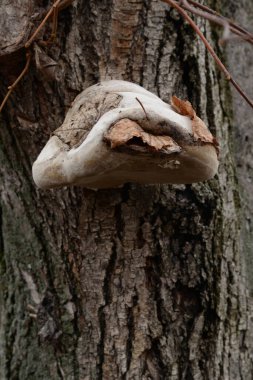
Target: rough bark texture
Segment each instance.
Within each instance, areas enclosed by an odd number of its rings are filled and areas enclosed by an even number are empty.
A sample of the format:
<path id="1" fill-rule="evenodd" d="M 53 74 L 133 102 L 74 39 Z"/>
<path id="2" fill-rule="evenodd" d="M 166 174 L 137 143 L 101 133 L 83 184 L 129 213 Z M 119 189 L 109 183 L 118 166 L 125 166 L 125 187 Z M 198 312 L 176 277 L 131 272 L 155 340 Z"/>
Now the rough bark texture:
<path id="1" fill-rule="evenodd" d="M 252 380 L 252 361 L 251 312 L 244 274 L 241 268 L 238 213 L 240 205 L 231 146 L 231 100 L 227 85 L 200 41 L 176 13 L 157 0 L 81 0 L 60 13 L 57 44 L 45 52 L 58 64 L 54 79 L 49 80 L 44 71 L 33 66 L 8 102 L 1 120 L 0 162 L 1 184 L 1 222 L 0 247 L 1 251 L 0 326 L 0 379 L 6 379 L 209 379 Z M 189 99 L 220 142 L 221 147 L 219 176 L 208 182 L 190 186 L 143 186 L 128 184 L 119 189 L 96 191 L 74 188 L 46 191 L 37 190 L 31 179 L 31 165 L 50 135 L 61 123 L 67 108 L 78 92 L 100 79 L 127 79 L 139 83 L 168 102 L 172 94 Z M 211 41 L 213 36 L 209 24 L 199 19 L 198 24 Z M 14 38 L 22 20 L 14 18 L 10 41 Z M 1 75 L 1 95 L 5 92 L 11 78 Z M 250 0 L 242 2 L 250 8 Z M 35 2 L 30 9 L 35 9 L 39 2 Z M 212 42 L 219 51 L 217 40 Z M 30 318 L 37 311 L 37 319 Z M 16 7 L 23 2 L 16 0 Z"/>
<path id="2" fill-rule="evenodd" d="M 246 103 L 242 102 L 239 96 L 233 90 L 234 110 L 234 122 L 233 122 L 235 138 L 234 149 L 236 153 L 236 160 L 238 176 L 242 201 L 242 209 L 243 213 L 242 222 L 242 249 L 246 262 L 248 285 L 252 296 L 253 293 L 253 278 L 251 269 L 253 265 L 253 195 L 252 191 L 253 173 L 253 165 L 252 161 L 253 149 L 253 118 L 252 109 Z M 229 44 L 227 48 L 228 58 L 231 70 L 248 94 L 253 98 L 253 88 L 252 84 L 253 70 L 253 50 L 250 45 L 240 42 Z M 235 1 L 230 1 L 227 10 L 228 16 L 236 19 L 243 25 L 252 31 L 253 29 L 253 8 L 247 6 L 247 2 L 243 1 L 239 3 Z"/>

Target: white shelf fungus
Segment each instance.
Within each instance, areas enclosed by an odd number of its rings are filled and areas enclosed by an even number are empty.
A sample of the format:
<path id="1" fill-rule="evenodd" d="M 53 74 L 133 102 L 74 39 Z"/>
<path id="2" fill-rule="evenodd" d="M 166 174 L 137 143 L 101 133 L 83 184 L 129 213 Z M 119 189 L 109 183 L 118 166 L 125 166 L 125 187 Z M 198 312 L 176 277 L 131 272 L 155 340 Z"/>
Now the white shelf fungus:
<path id="1" fill-rule="evenodd" d="M 135 182 L 144 184 L 169 183 L 186 184 L 211 179 L 216 173 L 218 168 L 217 149 L 217 143 L 201 119 L 198 118 L 190 103 L 172 96 L 172 105 L 168 105 L 156 96 L 138 85 L 123 81 L 113 80 L 97 84 L 88 88 L 78 95 L 67 114 L 63 124 L 55 131 L 33 165 L 33 177 L 37 186 L 44 189 L 69 185 L 75 185 L 93 188 L 106 188 L 115 187 L 127 182 Z"/>

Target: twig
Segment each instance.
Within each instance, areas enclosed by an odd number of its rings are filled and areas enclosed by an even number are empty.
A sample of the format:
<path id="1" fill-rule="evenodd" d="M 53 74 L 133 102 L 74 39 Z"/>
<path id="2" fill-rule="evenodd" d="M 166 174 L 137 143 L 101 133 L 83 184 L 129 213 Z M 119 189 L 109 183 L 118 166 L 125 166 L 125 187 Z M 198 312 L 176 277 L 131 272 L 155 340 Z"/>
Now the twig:
<path id="1" fill-rule="evenodd" d="M 247 34 L 253 38 L 253 34 L 248 31 L 244 28 L 237 24 L 233 21 L 229 19 L 228 19 L 221 15 L 217 12 L 206 6 L 198 3 L 197 2 L 192 0 L 188 0 L 188 2 L 196 7 L 197 7 L 208 12 L 209 13 L 213 14 L 227 20 L 231 26 L 233 26 L 240 31 L 246 34 Z"/>
<path id="2" fill-rule="evenodd" d="M 247 41 L 252 44 L 253 44 L 253 34 L 241 27 L 231 20 L 221 15 L 217 12 L 211 9 L 204 5 L 200 4 L 195 1 L 191 0 L 182 0 L 177 3 L 182 7 L 182 8 L 196 15 L 206 19 L 221 26 L 225 27 L 229 26 L 229 30 L 234 33 L 238 35 L 241 38 Z"/>
<path id="3" fill-rule="evenodd" d="M 223 64 L 215 52 L 196 24 L 192 19 L 176 1 L 172 0 L 161 0 L 164 2 L 168 4 L 177 10 L 190 25 L 201 39 L 209 52 L 211 54 L 218 66 L 225 75 L 227 80 L 229 80 L 236 89 L 252 108 L 253 108 L 253 102 L 246 94 L 241 88 L 237 82 L 233 79 L 230 73 Z"/>
<path id="4" fill-rule="evenodd" d="M 4 106 L 9 97 L 13 90 L 17 85 L 20 81 L 27 71 L 30 65 L 31 59 L 31 52 L 29 51 L 27 51 L 26 56 L 26 63 L 24 68 L 18 77 L 14 82 L 13 84 L 8 87 L 8 91 L 3 100 L 0 106 L 0 113 L 1 113 Z"/>
<path id="5" fill-rule="evenodd" d="M 144 112 L 147 120 L 149 120 L 148 116 L 144 107 L 140 100 L 136 97 L 136 99 L 140 105 Z"/>
<path id="6" fill-rule="evenodd" d="M 52 28 L 51 34 L 47 41 L 42 41 L 43 46 L 47 46 L 53 44 L 57 34 L 58 21 L 59 7 L 61 5 L 57 5 L 59 6 L 54 7 L 53 11 L 53 15 L 51 16 L 53 17 Z M 54 0 L 55 4 L 57 2 Z"/>
<path id="7" fill-rule="evenodd" d="M 28 40 L 25 45 L 26 53 L 26 63 L 24 68 L 18 77 L 13 84 L 8 87 L 8 91 L 0 105 L 0 113 L 1 113 L 6 102 L 14 89 L 28 70 L 31 60 L 32 53 L 29 49 L 32 44 L 36 38 L 38 34 L 53 13 L 53 26 L 52 33 L 50 39 L 50 43 L 54 40 L 56 35 L 57 29 L 58 12 L 70 5 L 74 0 L 54 0 L 54 3 L 49 10 L 37 28 L 32 35 Z"/>
<path id="8" fill-rule="evenodd" d="M 42 21 L 38 27 L 26 43 L 25 46 L 25 48 L 29 48 L 31 44 L 32 44 L 35 39 L 37 35 L 46 23 L 48 19 L 49 19 L 53 12 L 55 12 L 56 7 L 60 5 L 61 0 L 57 0 L 52 6 Z"/>

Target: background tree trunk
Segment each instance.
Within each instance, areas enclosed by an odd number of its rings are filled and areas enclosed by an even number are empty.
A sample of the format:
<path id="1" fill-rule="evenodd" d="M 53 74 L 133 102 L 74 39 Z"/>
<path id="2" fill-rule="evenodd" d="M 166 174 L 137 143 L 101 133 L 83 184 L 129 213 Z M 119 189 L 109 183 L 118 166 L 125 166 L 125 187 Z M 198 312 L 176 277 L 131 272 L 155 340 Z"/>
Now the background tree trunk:
<path id="1" fill-rule="evenodd" d="M 253 152 L 253 116 L 252 109 L 245 103 L 241 101 L 240 96 L 233 91 L 234 109 L 235 109 L 233 122 L 233 126 L 235 137 L 235 141 L 234 146 L 238 177 L 240 186 L 241 203 L 243 215 L 242 222 L 241 238 L 242 249 L 246 262 L 246 272 L 248 280 L 248 285 L 252 299 L 253 291 L 253 273 L 251 269 L 253 265 L 253 195 L 252 191 L 253 171 L 253 164 L 252 160 Z M 253 50 L 250 45 L 242 43 L 234 43 L 228 45 L 228 61 L 230 65 L 230 69 L 247 92 L 253 99 L 253 88 L 252 84 L 253 70 Z M 253 20 L 253 7 L 248 5 L 246 0 L 238 2 L 232 0 L 226 8 L 227 15 L 232 18 L 236 18 L 240 24 L 252 30 Z"/>
<path id="2" fill-rule="evenodd" d="M 240 200 L 234 166 L 234 155 L 232 147 L 232 100 L 227 84 L 198 38 L 176 13 L 158 0 L 80 0 L 60 13 L 57 43 L 45 53 L 59 64 L 50 80 L 45 69 L 38 70 L 34 65 L 10 98 L 1 119 L 0 165 L 1 183 L 0 261 L 1 265 L 0 312 L 0 379 L 174 379 L 216 379 L 245 380 L 252 379 L 252 344 L 251 305 L 240 257 Z M 62 123 L 66 111 L 77 94 L 88 86 L 105 79 L 122 79 L 136 82 L 168 101 L 172 94 L 189 99 L 217 137 L 221 147 L 219 175 L 210 181 L 194 185 L 160 186 L 128 184 L 118 189 L 95 191 L 77 188 L 43 191 L 36 188 L 32 181 L 31 165 L 54 129 Z M 17 0 L 15 5 L 18 15 L 20 6 L 29 9 L 22 18 L 13 16 L 10 40 L 15 39 L 15 33 L 23 29 L 19 26 L 47 2 Z M 221 55 L 216 33 L 203 19 L 196 22 Z M 1 95 L 14 77 L 16 67 L 10 74 L 2 62 Z M 14 9 L 4 0 L 0 10 Z M 251 0 L 243 2 L 250 8 Z M 36 309 L 37 319 L 31 318 Z"/>

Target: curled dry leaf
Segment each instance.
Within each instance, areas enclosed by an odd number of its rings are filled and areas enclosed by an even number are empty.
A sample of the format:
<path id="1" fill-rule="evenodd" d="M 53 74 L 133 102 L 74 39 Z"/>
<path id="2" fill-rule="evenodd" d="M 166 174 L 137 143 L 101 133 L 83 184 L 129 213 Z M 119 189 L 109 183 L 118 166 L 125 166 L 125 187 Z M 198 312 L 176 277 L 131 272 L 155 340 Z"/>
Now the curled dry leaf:
<path id="1" fill-rule="evenodd" d="M 50 79 L 55 79 L 55 75 L 57 64 L 57 62 L 55 61 L 45 53 L 45 52 L 39 45 L 35 43 L 34 45 L 35 59 L 36 66 L 41 72 L 43 74 L 45 78 Z"/>
<path id="2" fill-rule="evenodd" d="M 105 135 L 104 138 L 107 143 L 109 143 L 111 148 L 116 148 L 126 146 L 135 150 L 139 150 L 143 152 L 176 153 L 181 151 L 181 148 L 179 146 L 171 137 L 164 135 L 156 136 L 158 135 L 153 135 L 144 131 L 137 122 L 126 118 L 120 120 L 111 127 Z"/>
<path id="3" fill-rule="evenodd" d="M 171 99 L 171 104 L 175 110 L 176 111 L 180 114 L 185 116 L 189 116 L 192 120 L 196 115 L 196 113 L 191 104 L 189 101 L 185 101 L 178 98 L 174 95 Z"/>
<path id="4" fill-rule="evenodd" d="M 204 122 L 196 115 L 195 116 L 192 121 L 192 123 L 193 135 L 196 140 L 200 140 L 203 143 L 210 143 L 218 147 L 218 143 L 211 133 L 207 128 Z"/>
<path id="5" fill-rule="evenodd" d="M 214 145 L 217 151 L 218 151 L 218 143 L 206 126 L 204 122 L 197 116 L 195 111 L 190 102 L 189 101 L 185 101 L 180 99 L 175 96 L 172 96 L 171 103 L 172 107 L 179 113 L 182 115 L 191 117 L 192 122 L 192 126 L 193 136 L 195 140 L 198 140 L 203 143 L 210 143 Z"/>

